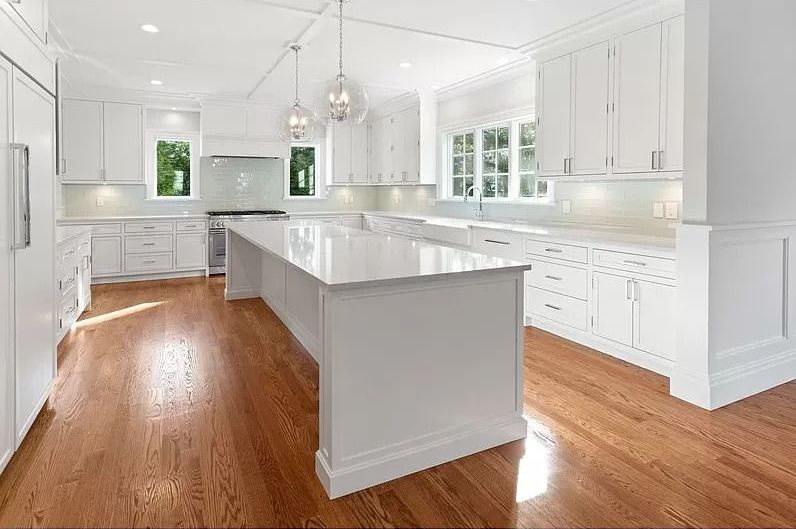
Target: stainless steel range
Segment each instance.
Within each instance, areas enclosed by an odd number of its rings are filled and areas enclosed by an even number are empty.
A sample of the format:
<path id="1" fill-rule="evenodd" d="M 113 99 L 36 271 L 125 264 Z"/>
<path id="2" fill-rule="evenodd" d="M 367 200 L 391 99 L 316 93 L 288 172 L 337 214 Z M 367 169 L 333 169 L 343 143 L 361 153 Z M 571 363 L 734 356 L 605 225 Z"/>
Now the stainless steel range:
<path id="1" fill-rule="evenodd" d="M 226 231 L 225 222 L 256 221 L 268 221 L 289 220 L 289 216 L 285 211 L 273 210 L 247 210 L 243 211 L 214 211 L 208 212 L 209 220 L 209 266 L 211 274 L 224 274 L 226 270 Z"/>

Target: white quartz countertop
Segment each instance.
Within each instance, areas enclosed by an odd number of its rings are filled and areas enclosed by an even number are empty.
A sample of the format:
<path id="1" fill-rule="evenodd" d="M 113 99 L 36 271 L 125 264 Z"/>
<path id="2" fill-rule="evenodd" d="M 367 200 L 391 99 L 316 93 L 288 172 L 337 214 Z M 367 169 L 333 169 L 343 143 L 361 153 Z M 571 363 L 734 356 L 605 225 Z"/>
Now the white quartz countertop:
<path id="1" fill-rule="evenodd" d="M 576 224 L 516 223 L 443 217 L 396 212 L 370 211 L 363 214 L 370 216 L 399 219 L 424 223 L 487 229 L 520 233 L 531 235 L 546 239 L 568 241 L 584 244 L 597 245 L 601 244 L 619 247 L 627 246 L 659 253 L 674 254 L 676 241 L 673 229 L 652 231 L 623 226 Z"/>
<path id="2" fill-rule="evenodd" d="M 339 288 L 349 286 L 363 286 L 375 283 L 389 283 L 465 273 L 483 273 L 491 271 L 517 271 L 531 269 L 529 264 L 470 252 L 434 244 L 383 235 L 357 229 L 328 225 L 303 226 L 290 221 L 229 223 L 227 229 L 281 260 L 302 270 L 330 288 Z"/>
<path id="3" fill-rule="evenodd" d="M 164 220 L 181 220 L 204 219 L 209 217 L 205 214 L 172 214 L 168 215 L 137 215 L 115 216 L 95 216 L 73 217 L 65 217 L 58 220 L 58 225 L 84 224 L 108 222 L 137 221 Z"/>
<path id="4" fill-rule="evenodd" d="M 89 235 L 91 232 L 91 228 L 87 226 L 58 226 L 55 233 L 56 239 L 56 245 L 59 245 L 72 239 L 85 235 Z"/>

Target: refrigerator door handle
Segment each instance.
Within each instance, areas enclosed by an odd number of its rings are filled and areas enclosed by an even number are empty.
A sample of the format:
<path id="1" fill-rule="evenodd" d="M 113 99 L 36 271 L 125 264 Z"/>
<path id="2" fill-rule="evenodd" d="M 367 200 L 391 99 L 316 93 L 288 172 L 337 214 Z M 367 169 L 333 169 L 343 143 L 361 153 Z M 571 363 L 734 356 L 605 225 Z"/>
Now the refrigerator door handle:
<path id="1" fill-rule="evenodd" d="M 30 208 L 31 210 L 30 195 L 30 154 L 28 144 L 11 144 L 12 149 L 15 154 L 15 159 L 13 179 L 14 191 L 13 209 L 14 213 L 14 241 L 11 249 L 24 249 L 30 247 L 31 241 Z M 20 177 L 24 175 L 24 179 L 20 186 Z M 19 196 L 20 190 L 24 195 Z M 20 212 L 22 217 L 20 223 Z"/>

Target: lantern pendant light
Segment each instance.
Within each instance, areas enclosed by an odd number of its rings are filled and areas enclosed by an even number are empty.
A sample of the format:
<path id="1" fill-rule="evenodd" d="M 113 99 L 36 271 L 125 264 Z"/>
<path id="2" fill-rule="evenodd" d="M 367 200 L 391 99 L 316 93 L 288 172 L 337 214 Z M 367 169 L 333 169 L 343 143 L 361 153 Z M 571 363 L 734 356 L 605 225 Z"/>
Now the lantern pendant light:
<path id="1" fill-rule="evenodd" d="M 301 106 L 299 92 L 299 53 L 302 47 L 298 44 L 291 44 L 290 48 L 295 54 L 295 97 L 293 105 L 285 112 L 280 121 L 280 136 L 283 140 L 296 142 L 311 141 L 314 137 L 316 122 L 314 115 L 309 109 Z"/>
<path id="2" fill-rule="evenodd" d="M 369 109 L 369 104 L 367 92 L 361 84 L 345 75 L 343 69 L 343 5 L 347 0 L 338 0 L 339 4 L 339 65 L 338 75 L 324 85 L 317 95 L 314 102 L 314 109 L 318 119 L 328 124 L 341 123 L 349 123 L 358 124 L 363 122 Z"/>

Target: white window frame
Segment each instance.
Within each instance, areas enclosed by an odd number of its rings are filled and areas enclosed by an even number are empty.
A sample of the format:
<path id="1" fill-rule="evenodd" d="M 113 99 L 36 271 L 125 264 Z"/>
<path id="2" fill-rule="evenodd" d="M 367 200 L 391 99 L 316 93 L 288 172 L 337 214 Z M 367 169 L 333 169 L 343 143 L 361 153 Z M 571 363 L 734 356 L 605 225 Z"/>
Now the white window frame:
<path id="1" fill-rule="evenodd" d="M 201 192 L 199 151 L 200 133 L 180 133 L 160 131 L 147 131 L 147 199 L 161 201 L 178 201 L 201 200 Z M 191 145 L 190 155 L 191 159 L 191 195 L 178 197 L 172 196 L 157 196 L 157 143 L 162 140 L 167 141 L 188 141 Z"/>
<path id="2" fill-rule="evenodd" d="M 453 195 L 453 137 L 462 134 L 470 132 L 474 133 L 474 152 L 475 156 L 474 177 L 474 185 L 483 190 L 483 143 L 482 138 L 483 130 L 503 126 L 509 126 L 509 190 L 508 197 L 483 197 L 484 202 L 508 204 L 527 204 L 550 205 L 555 204 L 554 191 L 555 187 L 553 182 L 548 181 L 547 197 L 519 197 L 520 182 L 519 167 L 519 127 L 521 123 L 536 121 L 534 115 L 526 114 L 520 116 L 501 119 L 486 119 L 474 125 L 448 128 L 440 131 L 443 148 L 442 173 L 439 200 L 456 202 L 462 201 L 463 197 Z"/>
<path id="3" fill-rule="evenodd" d="M 326 186 L 322 164 L 322 143 L 319 141 L 301 142 L 291 143 L 290 148 L 289 155 L 284 161 L 283 200 L 295 200 L 299 201 L 316 200 L 326 200 Z M 290 195 L 290 163 L 292 155 L 292 150 L 295 146 L 297 148 L 306 147 L 313 147 L 315 150 L 315 165 L 316 169 L 315 180 L 315 195 L 296 196 Z"/>

